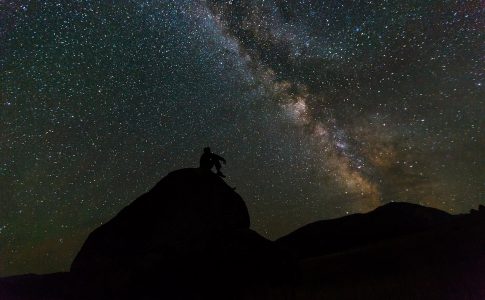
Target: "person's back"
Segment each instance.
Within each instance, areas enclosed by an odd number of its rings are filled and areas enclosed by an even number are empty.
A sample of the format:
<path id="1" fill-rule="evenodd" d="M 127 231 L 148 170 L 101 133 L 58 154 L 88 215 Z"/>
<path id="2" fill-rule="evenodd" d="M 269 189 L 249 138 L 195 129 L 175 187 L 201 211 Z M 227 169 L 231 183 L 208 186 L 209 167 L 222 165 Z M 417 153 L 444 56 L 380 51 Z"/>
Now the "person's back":
<path id="1" fill-rule="evenodd" d="M 213 167 L 214 163 L 212 161 L 212 154 L 209 152 L 204 152 L 200 158 L 200 168 L 209 170 Z"/>

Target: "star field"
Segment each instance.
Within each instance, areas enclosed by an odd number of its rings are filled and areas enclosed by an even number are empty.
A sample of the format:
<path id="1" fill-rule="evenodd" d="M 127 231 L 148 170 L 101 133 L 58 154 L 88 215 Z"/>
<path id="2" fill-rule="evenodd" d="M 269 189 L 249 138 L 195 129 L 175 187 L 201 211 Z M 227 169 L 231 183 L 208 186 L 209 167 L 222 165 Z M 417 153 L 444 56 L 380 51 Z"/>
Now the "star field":
<path id="1" fill-rule="evenodd" d="M 452 213 L 463 213 L 485 201 L 485 7 L 482 1 L 304 1 L 269 0 L 265 1 L 83 1 L 8 1 L 0 3 L 0 276 L 28 273 L 45 273 L 66 270 L 90 231 L 105 222 L 173 169 L 196 166 L 203 147 L 209 146 L 229 162 L 222 170 L 248 204 L 254 230 L 273 239 L 312 221 L 366 211 L 391 201 L 406 201 L 436 207 Z"/>

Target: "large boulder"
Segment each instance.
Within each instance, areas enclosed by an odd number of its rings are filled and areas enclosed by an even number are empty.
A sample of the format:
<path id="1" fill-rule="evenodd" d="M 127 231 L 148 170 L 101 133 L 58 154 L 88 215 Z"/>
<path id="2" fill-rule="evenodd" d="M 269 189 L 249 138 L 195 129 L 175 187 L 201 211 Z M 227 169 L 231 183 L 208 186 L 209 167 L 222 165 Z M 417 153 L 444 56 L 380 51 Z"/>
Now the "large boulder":
<path id="1" fill-rule="evenodd" d="M 198 298 L 208 298 L 216 296 L 227 298 L 228 294 L 232 294 L 231 298 L 239 287 L 247 289 L 247 286 L 273 284 L 282 278 L 290 260 L 270 241 L 249 229 L 250 223 L 247 207 L 241 197 L 219 177 L 211 172 L 200 169 L 183 169 L 171 173 L 164 178 L 151 190 L 134 201 L 111 220 L 91 233 L 71 266 L 71 274 L 77 278 L 78 290 L 82 291 L 92 298 L 94 293 L 101 298 L 143 297 Z"/>

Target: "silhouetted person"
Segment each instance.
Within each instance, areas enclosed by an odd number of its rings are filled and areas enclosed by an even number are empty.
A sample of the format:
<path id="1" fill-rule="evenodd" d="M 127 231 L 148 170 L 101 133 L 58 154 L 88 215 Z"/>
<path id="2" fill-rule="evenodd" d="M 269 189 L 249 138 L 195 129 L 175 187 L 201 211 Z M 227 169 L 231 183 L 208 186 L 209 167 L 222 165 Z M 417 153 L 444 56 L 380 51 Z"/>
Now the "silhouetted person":
<path id="1" fill-rule="evenodd" d="M 220 171 L 221 167 L 220 161 L 222 161 L 224 165 L 225 163 L 226 165 L 226 160 L 222 157 L 211 152 L 210 147 L 206 147 L 200 159 L 200 168 L 202 169 L 211 170 L 213 166 L 215 166 L 217 171 L 217 175 L 221 177 L 225 177 L 225 175 Z"/>

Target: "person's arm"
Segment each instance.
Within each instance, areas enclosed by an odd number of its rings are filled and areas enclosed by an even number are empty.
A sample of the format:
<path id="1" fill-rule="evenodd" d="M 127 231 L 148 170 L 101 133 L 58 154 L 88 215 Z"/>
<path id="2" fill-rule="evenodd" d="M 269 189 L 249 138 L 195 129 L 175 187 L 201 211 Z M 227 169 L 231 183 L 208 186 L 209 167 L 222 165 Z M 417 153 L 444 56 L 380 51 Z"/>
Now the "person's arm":
<path id="1" fill-rule="evenodd" d="M 213 154 L 217 160 L 221 161 L 225 164 L 226 164 L 226 160 L 222 157 L 216 154 Z"/>

